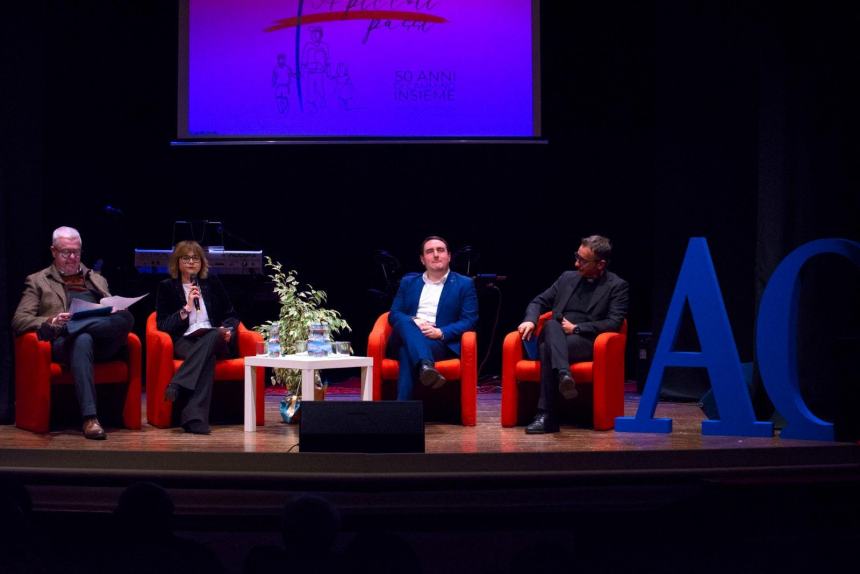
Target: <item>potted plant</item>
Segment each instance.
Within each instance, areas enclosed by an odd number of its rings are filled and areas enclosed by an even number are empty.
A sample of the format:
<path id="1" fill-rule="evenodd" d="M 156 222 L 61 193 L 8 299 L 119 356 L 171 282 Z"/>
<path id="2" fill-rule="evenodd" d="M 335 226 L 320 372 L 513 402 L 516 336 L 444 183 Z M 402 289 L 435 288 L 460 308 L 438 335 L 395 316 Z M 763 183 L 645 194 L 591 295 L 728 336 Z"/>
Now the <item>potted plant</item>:
<path id="1" fill-rule="evenodd" d="M 274 292 L 278 296 L 280 307 L 278 320 L 268 321 L 254 328 L 266 339 L 273 324 L 278 326 L 281 348 L 283 353 L 295 353 L 297 343 L 306 341 L 308 337 L 308 328 L 311 323 L 327 323 L 332 334 L 351 330 L 347 321 L 343 319 L 338 311 L 325 308 L 327 294 L 308 285 L 303 288 L 297 279 L 295 270 L 284 271 L 281 263 L 273 261 L 270 257 L 266 257 L 266 266 L 274 284 Z M 272 380 L 274 385 L 285 387 L 287 393 L 281 405 L 281 415 L 287 423 L 291 421 L 300 404 L 301 392 L 301 371 L 294 369 L 274 369 Z M 323 387 L 317 372 L 314 379 L 319 388 Z"/>

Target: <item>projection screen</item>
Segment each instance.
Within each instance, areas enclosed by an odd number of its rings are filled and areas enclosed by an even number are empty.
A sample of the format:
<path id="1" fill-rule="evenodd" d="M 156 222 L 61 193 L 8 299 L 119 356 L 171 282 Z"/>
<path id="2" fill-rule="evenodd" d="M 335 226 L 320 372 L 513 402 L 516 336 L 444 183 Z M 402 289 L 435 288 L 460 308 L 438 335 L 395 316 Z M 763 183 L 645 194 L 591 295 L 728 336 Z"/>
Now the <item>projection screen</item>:
<path id="1" fill-rule="evenodd" d="M 350 138 L 534 138 L 540 137 L 539 0 L 180 0 L 178 140 Z"/>

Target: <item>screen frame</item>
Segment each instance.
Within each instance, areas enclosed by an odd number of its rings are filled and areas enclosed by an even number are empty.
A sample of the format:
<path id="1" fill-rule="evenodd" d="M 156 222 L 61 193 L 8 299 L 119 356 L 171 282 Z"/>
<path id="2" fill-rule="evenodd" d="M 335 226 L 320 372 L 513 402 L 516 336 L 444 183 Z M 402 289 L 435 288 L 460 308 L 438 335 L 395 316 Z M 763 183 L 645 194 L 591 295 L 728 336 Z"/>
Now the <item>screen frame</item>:
<path id="1" fill-rule="evenodd" d="M 548 142 L 542 135 L 542 98 L 541 40 L 540 31 L 541 0 L 530 0 L 532 15 L 532 126 L 533 136 L 396 136 L 301 136 L 287 135 L 274 137 L 270 136 L 226 136 L 210 137 L 190 136 L 188 129 L 189 107 L 189 52 L 190 0 L 178 0 L 178 29 L 177 110 L 176 139 L 169 141 L 172 147 L 275 145 L 353 144 L 543 144 Z"/>

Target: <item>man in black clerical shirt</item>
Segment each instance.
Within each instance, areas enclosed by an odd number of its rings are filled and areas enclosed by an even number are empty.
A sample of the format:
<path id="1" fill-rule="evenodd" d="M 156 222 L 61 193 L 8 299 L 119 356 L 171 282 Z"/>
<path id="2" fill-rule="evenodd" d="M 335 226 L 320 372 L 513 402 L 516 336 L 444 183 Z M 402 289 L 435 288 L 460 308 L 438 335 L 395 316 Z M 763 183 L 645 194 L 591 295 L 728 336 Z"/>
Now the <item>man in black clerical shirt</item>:
<path id="1" fill-rule="evenodd" d="M 592 359 L 594 340 L 600 333 L 618 331 L 626 317 L 628 306 L 628 283 L 608 270 L 612 247 L 609 239 L 598 235 L 583 238 L 575 258 L 575 271 L 565 271 L 552 286 L 533 299 L 527 308 L 524 319 L 517 329 L 524 340 L 531 339 L 540 315 L 551 309 L 553 318 L 545 323 L 538 339 L 541 368 L 541 385 L 537 415 L 526 428 L 527 434 L 541 434 L 559 431 L 555 405 L 559 394 L 567 399 L 576 398 L 577 392 L 569 367 L 571 362 L 588 361 Z"/>

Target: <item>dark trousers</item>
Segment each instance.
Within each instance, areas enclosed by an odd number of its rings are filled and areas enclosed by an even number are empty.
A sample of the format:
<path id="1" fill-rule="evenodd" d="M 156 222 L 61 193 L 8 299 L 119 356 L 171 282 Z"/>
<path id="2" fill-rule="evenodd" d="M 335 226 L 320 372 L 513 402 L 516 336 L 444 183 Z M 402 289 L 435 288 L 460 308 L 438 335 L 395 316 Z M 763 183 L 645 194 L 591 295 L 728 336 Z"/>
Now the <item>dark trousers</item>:
<path id="1" fill-rule="evenodd" d="M 52 342 L 52 360 L 68 365 L 72 374 L 81 415 L 85 418 L 97 415 L 96 394 L 94 379 L 94 362 L 112 359 L 126 346 L 128 334 L 134 323 L 133 316 L 127 311 L 118 311 L 91 323 L 73 335 L 61 335 Z"/>
<path id="2" fill-rule="evenodd" d="M 557 374 L 559 369 L 569 369 L 571 363 L 592 360 L 594 341 L 578 334 L 565 334 L 559 321 L 546 321 L 539 337 L 539 353 L 541 372 L 541 385 L 538 409 L 550 413 L 554 412 L 557 399 L 559 395 Z"/>
<path id="3" fill-rule="evenodd" d="M 224 341 L 220 331 L 216 329 L 198 337 L 181 337 L 174 342 L 174 354 L 176 358 L 183 359 L 183 363 L 175 374 L 170 383 L 176 385 L 185 390 L 190 391 L 191 395 L 181 413 L 180 422 L 183 425 L 191 421 L 198 420 L 208 424 L 214 379 L 215 364 L 217 358 L 231 356 L 230 345 Z"/>
<path id="4" fill-rule="evenodd" d="M 431 362 L 455 356 L 454 352 L 441 340 L 430 339 L 423 335 L 417 325 L 411 320 L 405 320 L 393 326 L 393 331 L 387 346 L 387 356 L 399 360 L 399 371 L 397 400 L 410 400 L 413 395 L 413 388 L 417 378 L 417 367 L 422 360 Z"/>

